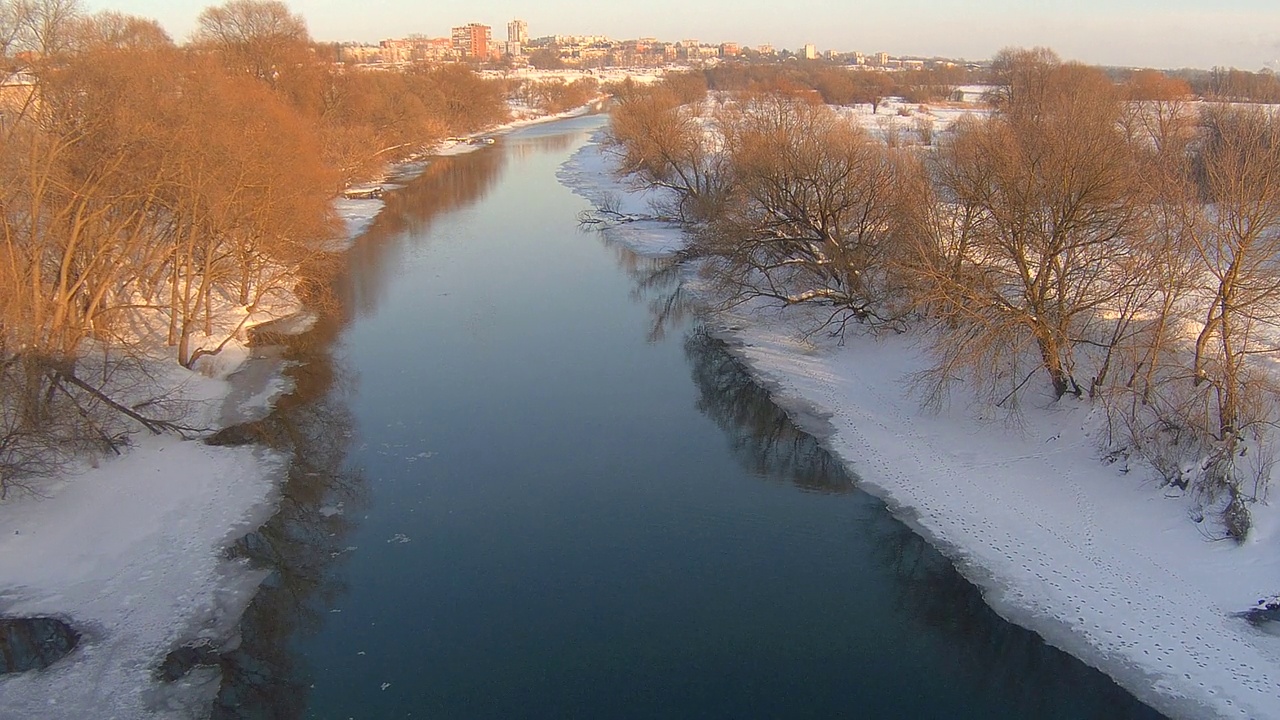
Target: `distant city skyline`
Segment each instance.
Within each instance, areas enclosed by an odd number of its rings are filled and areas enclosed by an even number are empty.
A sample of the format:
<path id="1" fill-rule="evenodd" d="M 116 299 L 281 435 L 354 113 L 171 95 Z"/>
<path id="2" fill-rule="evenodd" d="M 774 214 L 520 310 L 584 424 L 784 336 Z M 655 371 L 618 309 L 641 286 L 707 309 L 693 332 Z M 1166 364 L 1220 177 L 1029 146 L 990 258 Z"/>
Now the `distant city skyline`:
<path id="1" fill-rule="evenodd" d="M 426 4 L 415 0 L 389 0 L 357 6 L 332 0 L 293 0 L 288 7 L 304 16 L 315 40 L 366 42 L 409 35 L 448 36 L 452 27 L 474 22 L 492 26 L 502 38 L 508 22 L 517 18 L 527 21 L 531 38 L 553 35 L 606 35 L 618 39 L 650 37 L 673 41 L 694 37 L 705 42 L 734 42 L 749 46 L 767 44 L 796 51 L 811 43 L 820 51 L 837 50 L 976 59 L 988 58 L 1004 46 L 1049 46 L 1064 58 L 1094 64 L 1148 66 L 1161 68 L 1231 66 L 1255 71 L 1265 66 L 1280 70 L 1280 4 L 1270 0 L 1229 0 L 1212 5 L 1201 0 L 1079 0 L 1068 7 L 1043 0 L 917 0 L 857 7 L 835 0 L 800 0 L 784 4 L 756 2 L 649 0 L 645 3 L 588 5 L 560 0 L 496 0 Z M 109 9 L 156 19 L 180 43 L 189 36 L 202 9 L 222 3 L 163 0 L 84 0 L 88 11 Z"/>

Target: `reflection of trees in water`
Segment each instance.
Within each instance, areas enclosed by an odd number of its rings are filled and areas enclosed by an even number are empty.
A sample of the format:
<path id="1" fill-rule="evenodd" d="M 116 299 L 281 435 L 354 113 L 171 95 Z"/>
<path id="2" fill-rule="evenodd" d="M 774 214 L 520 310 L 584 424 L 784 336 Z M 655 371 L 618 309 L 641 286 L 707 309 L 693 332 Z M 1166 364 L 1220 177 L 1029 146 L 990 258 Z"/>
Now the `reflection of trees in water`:
<path id="1" fill-rule="evenodd" d="M 891 515 L 881 502 L 868 500 L 858 521 L 894 595 L 894 609 L 910 622 L 922 625 L 935 640 L 949 646 L 940 656 L 954 663 L 953 675 L 964 678 L 974 695 L 1001 698 L 1022 717 L 1160 718 L 1159 714 L 1142 704 L 1101 673 L 1047 644 L 1037 634 L 1002 619 L 987 605 L 978 588 L 965 579 L 946 558 L 919 535 Z M 696 328 L 686 338 L 684 346 L 700 396 L 698 407 L 729 434 L 734 450 L 749 470 L 765 478 L 786 478 L 803 489 L 841 494 L 856 489 L 842 465 L 811 436 L 798 429 L 719 340 Z M 1079 698 L 1080 706 L 1063 707 L 1063 698 Z"/>
<path id="2" fill-rule="evenodd" d="M 293 663 L 289 642 L 297 633 L 314 631 L 323 619 L 317 610 L 346 590 L 328 568 L 345 548 L 352 521 L 366 501 L 367 487 L 359 472 L 344 467 L 355 424 L 343 395 L 345 380 L 328 351 L 342 325 L 328 316 L 309 332 L 286 343 L 286 360 L 300 361 L 286 371 L 296 384 L 296 390 L 280 399 L 272 415 L 255 425 L 255 433 L 266 445 L 289 456 L 290 462 L 278 512 L 266 525 L 240 542 L 233 551 L 271 572 L 241 620 L 242 644 L 223 658 L 223 682 L 212 716 L 216 718 L 302 717 L 305 707 L 307 683 Z"/>
<path id="3" fill-rule="evenodd" d="M 458 156 L 433 158 L 418 176 L 409 181 L 407 185 L 383 196 L 384 208 L 370 226 L 346 253 L 343 259 L 346 270 L 337 280 L 336 290 L 349 318 L 357 314 L 369 314 L 375 306 L 393 262 L 404 245 L 393 241 L 407 234 L 413 239 L 425 238 L 431 223 L 438 215 L 474 204 L 494 186 L 505 164 L 506 153 L 494 147 Z"/>
<path id="4" fill-rule="evenodd" d="M 699 328 L 688 333 L 684 344 L 694 381 L 700 393 L 698 408 L 716 422 L 730 436 L 733 449 L 753 473 L 769 479 L 787 477 L 796 485 L 807 490 L 836 493 L 849 492 L 853 486 L 843 467 L 826 452 L 812 436 L 799 430 L 741 364 L 726 351 L 723 343 Z M 685 262 L 683 257 L 655 258 L 638 255 L 619 243 L 605 242 L 614 251 L 619 266 L 633 282 L 633 298 L 648 303 L 651 319 L 649 341 L 660 341 L 669 330 L 682 328 L 684 321 L 696 313 L 696 302 L 684 285 Z"/>
<path id="5" fill-rule="evenodd" d="M 403 187 L 383 196 L 384 208 L 362 237 L 359 244 L 369 246 L 383 243 L 387 237 L 409 232 L 416 237 L 424 237 L 434 218 L 443 213 L 471 205 L 484 196 L 495 184 L 507 158 L 505 153 L 496 149 L 483 149 L 475 152 L 455 156 L 434 158 L 427 163 L 422 172 Z"/>
<path id="6" fill-rule="evenodd" d="M 312 329 L 301 336 L 283 339 L 294 391 L 280 399 L 271 415 L 251 429 L 264 444 L 289 455 L 290 463 L 278 514 L 236 546 L 235 552 L 272 572 L 241 619 L 241 647 L 223 657 L 223 683 L 212 714 L 214 718 L 296 718 L 305 715 L 309 681 L 295 662 L 291 647 L 298 634 L 315 632 L 322 625 L 324 609 L 347 590 L 332 566 L 347 548 L 346 539 L 367 500 L 368 486 L 359 472 L 345 466 L 355 426 L 345 395 L 351 385 L 330 353 L 339 334 L 358 313 L 371 311 L 405 237 L 422 238 L 436 215 L 473 204 L 493 186 L 504 164 L 504 153 L 484 150 L 469 155 L 435 159 L 405 187 L 384 195 L 385 209 L 342 259 L 338 270 L 314 284 L 325 287 L 332 300 L 320 299 L 322 317 Z"/>
<path id="7" fill-rule="evenodd" d="M 632 294 L 633 299 L 647 303 L 651 317 L 648 341 L 655 342 L 662 340 L 669 329 L 680 327 L 685 319 L 693 314 L 696 304 L 683 283 L 685 264 L 681 256 L 657 258 L 638 255 L 619 243 L 606 241 L 606 246 L 614 252 L 618 265 L 634 283 Z"/>
<path id="8" fill-rule="evenodd" d="M 500 141 L 504 146 L 506 155 L 513 158 L 520 159 L 545 153 L 560 153 L 570 147 L 578 135 L 557 130 L 548 134 L 523 134 L 517 138 L 508 137 Z"/>
<path id="9" fill-rule="evenodd" d="M 896 610 L 911 620 L 921 624 L 955 649 L 944 654 L 954 665 L 955 674 L 966 679 L 973 693 L 999 698 L 1020 717 L 1052 718 L 1056 717 L 1114 719 L 1163 717 L 1125 691 L 1104 674 L 1046 643 L 1036 633 L 1002 619 L 988 606 L 977 587 L 964 578 L 947 559 L 918 534 L 890 515 L 879 502 L 869 505 L 861 524 L 872 539 L 876 560 L 892 574 Z M 1076 702 L 1064 706 L 1063 698 L 1071 698 Z"/>
<path id="10" fill-rule="evenodd" d="M 758 385 L 742 365 L 726 351 L 724 344 L 698 328 L 686 337 L 684 347 L 699 394 L 698 408 L 717 423 L 730 437 L 732 447 L 750 471 L 765 478 L 787 478 L 799 487 L 809 490 L 833 493 L 850 492 L 854 485 L 841 465 L 810 435 L 800 430 L 772 400 L 766 390 Z"/>

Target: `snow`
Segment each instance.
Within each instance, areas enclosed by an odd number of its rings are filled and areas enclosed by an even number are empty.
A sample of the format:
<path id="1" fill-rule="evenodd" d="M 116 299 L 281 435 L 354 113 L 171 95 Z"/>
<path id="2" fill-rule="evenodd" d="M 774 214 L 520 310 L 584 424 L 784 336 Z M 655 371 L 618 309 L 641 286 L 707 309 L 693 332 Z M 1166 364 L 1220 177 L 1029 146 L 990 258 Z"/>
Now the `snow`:
<path id="1" fill-rule="evenodd" d="M 921 144 L 919 123 L 927 122 L 935 138 L 958 120 L 967 115 L 981 116 L 990 113 L 990 108 L 982 103 L 969 101 L 961 102 L 908 103 L 898 97 L 891 97 L 883 100 L 875 111 L 867 104 L 836 108 L 842 116 L 853 121 L 879 139 L 902 144 Z"/>
<path id="2" fill-rule="evenodd" d="M 601 108 L 607 96 L 602 94 L 591 101 L 580 106 L 561 113 L 551 114 L 542 114 L 520 106 L 525 112 L 515 114 L 515 119 L 485 131 L 443 141 L 434 149 L 433 154 L 440 156 L 449 156 L 469 153 L 488 146 L 483 142 L 476 142 L 490 137 L 507 133 L 514 130 L 534 125 L 582 116 Z"/>
<path id="3" fill-rule="evenodd" d="M 139 434 L 123 455 L 75 468 L 65 477 L 34 487 L 32 493 L 12 493 L 0 506 L 0 614 L 9 617 L 50 616 L 61 618 L 83 635 L 71 654 L 44 671 L 0 676 L 0 716 L 45 719 L 179 717 L 207 717 L 221 680 L 218 669 L 199 669 L 165 687 L 151 675 L 167 654 L 184 643 L 204 639 L 223 651 L 235 647 L 238 621 L 265 575 L 240 560 L 226 560 L 224 549 L 274 515 L 287 457 L 259 448 L 216 448 L 174 437 Z M 303 332 L 316 318 L 300 312 L 293 294 L 279 290 L 260 300 L 253 312 L 222 297 L 214 298 L 216 322 L 213 334 L 193 337 L 193 347 L 213 348 L 232 336 L 219 353 L 202 357 L 192 371 L 180 367 L 163 341 L 168 325 L 160 313 L 138 313 L 118 338 L 151 349 L 148 369 L 173 396 L 190 405 L 188 425 L 213 428 L 265 417 L 276 398 L 290 390 L 279 356 L 266 349 L 251 351 L 244 341 L 246 328 L 276 320 L 284 332 Z M 337 199 L 334 207 L 347 223 L 343 245 L 368 226 L 382 206 L 381 201 Z"/>
<path id="4" fill-rule="evenodd" d="M 1244 546 L 1209 539 L 1210 531 L 1192 521 L 1190 499 L 1170 494 L 1156 484 L 1153 472 L 1103 463 L 1092 434 L 1099 421 L 1095 408 L 1083 401 L 1044 399 L 1028 410 L 1021 428 L 974 419 L 962 399 L 937 415 L 924 411 L 909 389 L 908 376 L 926 366 L 925 352 L 910 334 L 878 338 L 850 334 L 843 344 L 822 334 L 801 337 L 798 328 L 806 327 L 802 309 L 779 310 L 754 305 L 714 317 L 712 326 L 781 404 L 857 474 L 863 488 L 885 499 L 891 510 L 947 554 L 1000 614 L 1105 672 L 1144 701 L 1175 717 L 1280 718 L 1280 638 L 1248 623 L 1239 615 L 1280 589 L 1280 521 L 1274 508 L 1256 505 L 1254 532 Z M 609 158 L 591 143 L 565 163 L 560 179 L 595 204 L 612 195 L 623 212 L 643 213 L 647 200 L 611 176 Z M 681 247 L 680 229 L 639 221 L 607 227 L 604 235 L 648 256 Z"/>
<path id="5" fill-rule="evenodd" d="M 627 217 L 627 222 L 610 223 L 603 229 L 609 238 L 625 245 L 641 255 L 652 257 L 670 255 L 683 247 L 684 241 L 678 225 L 655 218 L 652 204 L 660 198 L 650 191 L 632 189 L 625 180 L 614 177 L 610 170 L 609 157 L 602 150 L 603 130 L 593 135 L 593 141 L 576 152 L 558 171 L 560 181 L 597 207 L 616 203 L 617 211 Z"/>
<path id="6" fill-rule="evenodd" d="M 46 495 L 0 506 L 0 576 L 6 580 L 0 604 L 6 616 L 58 616 L 84 633 L 72 655 L 44 671 L 8 676 L 0 681 L 0 705 L 8 717 L 51 718 L 140 718 L 175 699 L 161 699 L 165 689 L 206 707 L 218 685 L 203 688 L 193 680 L 168 689 L 159 688 L 150 675 L 161 658 L 184 641 L 206 636 L 218 644 L 229 636 L 262 577 L 243 563 L 223 560 L 222 548 L 261 524 L 275 511 L 272 477 L 283 461 L 250 449 L 215 448 L 166 436 L 144 437 L 128 453 L 41 491 Z"/>
<path id="7" fill-rule="evenodd" d="M 62 478 L 11 495 L 0 506 L 0 614 L 11 617 L 50 616 L 61 618 L 83 634 L 80 643 L 69 656 L 43 671 L 0 677 L 0 715 L 28 718 L 113 718 L 180 717 L 207 715 L 220 679 L 216 670 L 198 670 L 168 687 L 153 680 L 152 672 L 169 652 L 185 642 L 204 639 L 225 650 L 234 645 L 237 622 L 263 578 L 262 572 L 224 557 L 224 547 L 264 523 L 275 511 L 277 486 L 286 458 L 261 449 L 208 447 L 202 443 L 140 433 L 123 455 L 81 465 Z M 238 333 L 218 354 L 202 358 L 195 371 L 182 368 L 163 345 L 164 325 L 156 316 L 140 315 L 124 331 L 144 347 L 155 348 L 147 368 L 171 397 L 189 407 L 183 421 L 196 427 L 217 427 L 264 416 L 275 397 L 288 390 L 277 357 L 252 355 Z M 281 292 L 265 299 L 253 313 L 220 299 L 216 332 L 195 338 L 195 346 L 215 347 L 244 321 L 246 327 L 294 314 L 298 306 L 291 295 Z"/>
<path id="8" fill-rule="evenodd" d="M 345 229 L 345 238 L 354 239 L 364 232 L 370 225 L 384 206 L 383 200 L 375 198 L 350 198 L 340 197 L 334 200 L 333 205 L 336 214 L 343 221 Z"/>

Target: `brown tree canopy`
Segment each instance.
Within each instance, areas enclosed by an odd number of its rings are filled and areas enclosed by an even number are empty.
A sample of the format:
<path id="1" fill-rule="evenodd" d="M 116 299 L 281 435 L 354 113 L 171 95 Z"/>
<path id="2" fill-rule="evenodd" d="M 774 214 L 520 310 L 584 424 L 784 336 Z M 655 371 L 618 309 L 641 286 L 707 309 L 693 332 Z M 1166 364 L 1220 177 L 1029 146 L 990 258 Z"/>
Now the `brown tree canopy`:
<path id="1" fill-rule="evenodd" d="M 1097 338 L 1114 334 L 1094 327 L 1104 313 L 1124 306 L 1136 280 L 1131 247 L 1146 232 L 1130 149 L 1118 122 L 1123 108 L 1111 83 L 1097 70 L 1076 65 L 1047 65 L 1043 56 L 1033 55 L 1015 61 L 1008 69 L 1012 91 L 1001 99 L 1000 112 L 991 118 L 961 124 L 940 149 L 936 167 L 941 200 L 931 253 L 922 255 L 921 276 L 929 279 L 923 295 L 944 318 L 938 340 L 939 378 L 953 378 L 960 367 L 969 366 L 980 386 L 996 380 L 991 370 L 1005 369 L 997 384 L 986 387 L 998 399 L 1023 381 L 1016 371 L 1027 347 L 1048 375 L 1056 396 L 1088 389 L 1090 379 L 1077 377 L 1079 342 L 1107 344 Z"/>
<path id="2" fill-rule="evenodd" d="M 1168 76 L 1164 73 L 1157 70 L 1146 69 L 1135 72 L 1125 83 L 1125 89 L 1128 99 L 1135 101 L 1164 101 L 1185 100 L 1191 97 L 1192 91 L 1189 83 L 1184 79 Z"/>
<path id="3" fill-rule="evenodd" d="M 320 300 L 333 235 L 332 198 L 346 180 L 368 176 L 454 132 L 476 131 L 507 117 L 502 81 L 485 80 L 464 67 L 390 73 L 344 72 L 312 49 L 302 20 L 277 1 L 237 0 L 204 11 L 192 44 L 178 49 L 155 22 L 108 11 L 87 17 L 73 0 L 0 0 L 0 72 L 24 72 L 16 93 L 7 87 L 0 108 L 0 495 L 17 473 L 52 473 L 74 453 L 115 449 L 132 430 L 190 430 L 160 415 L 165 403 L 145 394 L 155 389 L 130 353 L 166 339 L 181 363 L 191 368 L 202 356 L 220 351 L 263 300 L 291 290 L 309 301 Z"/>
<path id="4" fill-rule="evenodd" d="M 83 18 L 76 25 L 74 30 L 76 46 L 83 49 L 96 49 L 104 47 L 135 51 L 151 50 L 172 46 L 173 42 L 157 21 L 124 14 L 112 11 L 104 11 L 95 15 Z"/>
<path id="5" fill-rule="evenodd" d="M 900 165 L 891 150 L 825 106 L 781 94 L 744 99 L 722 111 L 718 120 L 732 177 L 726 199 L 715 205 L 702 237 L 702 249 L 721 259 L 714 274 L 725 280 L 734 301 L 757 296 L 789 304 L 808 303 L 830 307 L 833 321 L 888 322 L 896 317 L 890 268 L 894 266 L 893 219 L 903 185 Z"/>
<path id="6" fill-rule="evenodd" d="M 610 126 L 609 147 L 618 157 L 620 174 L 631 177 L 644 186 L 668 190 L 674 200 L 661 210 L 670 216 L 686 220 L 705 220 L 727 190 L 729 179 L 726 159 L 720 151 L 717 139 L 707 132 L 702 115 L 702 103 L 683 105 L 678 95 L 665 85 L 649 88 L 632 88 L 630 93 L 619 97 Z"/>
<path id="7" fill-rule="evenodd" d="M 279 0 L 229 0 L 225 4 L 206 8 L 198 18 L 198 26 L 192 37 L 193 43 L 210 48 L 219 54 L 229 66 L 245 71 L 254 78 L 274 86 L 280 76 L 304 61 L 309 50 L 310 39 L 303 16 L 290 12 L 287 5 Z"/>

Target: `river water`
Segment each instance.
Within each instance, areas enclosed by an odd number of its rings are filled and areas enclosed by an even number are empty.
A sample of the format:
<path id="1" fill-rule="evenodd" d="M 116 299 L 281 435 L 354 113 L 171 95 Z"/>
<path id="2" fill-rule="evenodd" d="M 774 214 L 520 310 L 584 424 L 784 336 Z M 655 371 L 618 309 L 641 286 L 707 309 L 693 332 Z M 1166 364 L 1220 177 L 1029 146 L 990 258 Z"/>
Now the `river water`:
<path id="1" fill-rule="evenodd" d="M 796 428 L 692 314 L 654 312 L 673 305 L 676 275 L 663 261 L 641 258 L 578 229 L 576 216 L 587 204 L 556 181 L 556 170 L 605 120 L 589 117 L 525 129 L 473 154 L 436 160 L 385 199 L 388 206 L 346 257 L 347 269 L 333 285 L 340 300 L 311 331 L 284 348 L 296 387 L 261 428 L 263 439 L 294 454 L 279 515 L 235 550 L 273 571 L 243 621 L 241 648 L 227 657 L 215 718 L 776 718 L 782 717 L 1057 718 L 1160 717 L 1098 672 L 997 617 L 949 562 L 893 517 L 808 436 Z"/>

